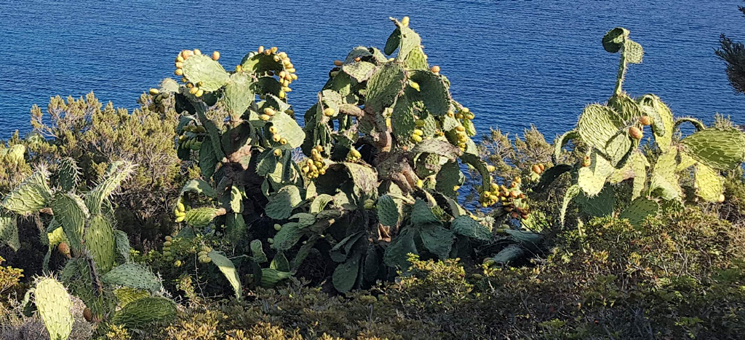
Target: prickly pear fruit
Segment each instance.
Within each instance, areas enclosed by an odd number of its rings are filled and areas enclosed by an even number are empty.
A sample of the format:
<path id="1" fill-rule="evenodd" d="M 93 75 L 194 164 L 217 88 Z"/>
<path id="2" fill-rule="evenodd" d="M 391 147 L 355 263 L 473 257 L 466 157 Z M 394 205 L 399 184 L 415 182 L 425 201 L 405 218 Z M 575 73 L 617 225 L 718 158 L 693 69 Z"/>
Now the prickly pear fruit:
<path id="1" fill-rule="evenodd" d="M 640 140 L 643 136 L 643 132 L 638 128 L 633 126 L 629 128 L 629 134 L 633 139 Z"/>
<path id="2" fill-rule="evenodd" d="M 220 58 L 220 52 L 216 51 L 214 51 L 212 55 L 212 59 L 216 61 Z"/>
<path id="3" fill-rule="evenodd" d="M 408 16 L 404 16 L 401 21 L 401 25 L 404 26 L 408 26 L 409 24 L 410 18 Z"/>
<path id="4" fill-rule="evenodd" d="M 639 119 L 639 123 L 644 126 L 648 126 L 652 124 L 652 120 L 651 117 L 647 116 L 641 116 Z"/>
<path id="5" fill-rule="evenodd" d="M 68 244 L 64 242 L 61 242 L 58 246 L 57 248 L 59 252 L 68 258 L 72 257 L 71 256 L 70 253 L 70 249 Z"/>
<path id="6" fill-rule="evenodd" d="M 92 313 L 90 309 L 86 307 L 83 312 L 83 315 L 85 319 L 87 322 L 91 322 L 93 321 L 93 317 Z"/>
<path id="7" fill-rule="evenodd" d="M 432 66 L 430 70 L 432 70 L 430 71 L 436 74 L 439 74 L 440 70 L 440 66 L 434 65 L 436 66 Z"/>

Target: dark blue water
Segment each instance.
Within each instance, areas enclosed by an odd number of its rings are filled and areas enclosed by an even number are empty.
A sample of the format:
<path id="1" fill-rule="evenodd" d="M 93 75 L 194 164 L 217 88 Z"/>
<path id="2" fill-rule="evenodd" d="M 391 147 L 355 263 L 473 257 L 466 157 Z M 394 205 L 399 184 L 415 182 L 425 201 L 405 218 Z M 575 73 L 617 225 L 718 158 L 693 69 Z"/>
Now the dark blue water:
<path id="1" fill-rule="evenodd" d="M 520 132 L 532 122 L 549 137 L 574 125 L 577 115 L 587 103 L 605 101 L 613 89 L 618 57 L 604 52 L 599 41 L 604 33 L 617 25 L 631 29 L 631 37 L 643 45 L 646 51 L 643 65 L 632 65 L 625 88 L 634 96 L 650 92 L 660 95 L 678 115 L 689 115 L 710 121 L 715 112 L 730 115 L 738 123 L 745 124 L 745 97 L 735 94 L 726 81 L 723 63 L 714 56 L 720 32 L 745 40 L 745 20 L 737 10 L 738 0 L 592 1 L 422 1 L 282 1 L 278 2 L 240 1 L 7 1 L 0 1 L 0 138 L 6 138 L 13 130 L 29 131 L 29 109 L 34 102 L 45 108 L 50 95 L 81 96 L 93 90 L 102 101 L 111 101 L 117 106 L 133 108 L 138 95 L 171 74 L 176 53 L 183 49 L 220 50 L 224 64 L 236 65 L 244 54 L 260 45 L 276 46 L 290 54 L 300 79 L 294 83 L 290 101 L 300 113 L 309 107 L 323 83 L 334 59 L 342 59 L 351 48 L 361 45 L 382 47 L 393 27 L 387 17 L 409 15 L 412 27 L 420 33 L 431 64 L 439 64 L 451 81 L 454 97 L 475 111 L 477 125 L 482 133 L 495 126 L 510 132 Z"/>

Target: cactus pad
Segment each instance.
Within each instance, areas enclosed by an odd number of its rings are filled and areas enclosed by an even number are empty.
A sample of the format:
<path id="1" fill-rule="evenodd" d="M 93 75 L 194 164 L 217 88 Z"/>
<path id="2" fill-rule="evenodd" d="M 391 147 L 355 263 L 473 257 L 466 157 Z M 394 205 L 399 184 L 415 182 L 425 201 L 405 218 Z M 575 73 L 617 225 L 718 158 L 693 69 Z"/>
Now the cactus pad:
<path id="1" fill-rule="evenodd" d="M 425 225 L 419 227 L 419 232 L 423 245 L 432 253 L 437 255 L 441 259 L 447 259 L 451 250 L 453 241 L 453 232 L 445 228 L 439 223 L 433 223 Z"/>
<path id="2" fill-rule="evenodd" d="M 271 268 L 263 268 L 261 277 L 260 286 L 266 288 L 272 288 L 281 281 L 292 277 L 292 273 L 286 272 Z"/>
<path id="3" fill-rule="evenodd" d="M 411 223 L 416 226 L 421 226 L 430 224 L 435 223 L 440 223 L 436 216 L 432 212 L 432 210 L 424 200 L 417 199 L 415 203 L 411 209 Z"/>
<path id="4" fill-rule="evenodd" d="M 267 216 L 277 220 L 282 220 L 292 216 L 292 211 L 296 206 L 302 202 L 299 190 L 296 186 L 289 185 L 284 187 L 277 193 L 270 197 L 269 198 L 269 203 L 266 205 L 265 210 Z"/>
<path id="5" fill-rule="evenodd" d="M 0 209 L 0 242 L 5 243 L 15 251 L 16 251 L 20 248 L 20 244 L 16 217 L 5 213 Z"/>
<path id="6" fill-rule="evenodd" d="M 34 213 L 43 208 L 48 206 L 52 198 L 52 194 L 48 184 L 49 172 L 44 168 L 40 168 L 25 180 L 13 191 L 8 194 L 2 202 L 2 206 L 11 211 L 21 215 L 26 215 Z"/>
<path id="7" fill-rule="evenodd" d="M 641 108 L 644 113 L 652 119 L 652 130 L 655 137 L 655 141 L 659 149 L 667 149 L 672 142 L 674 120 L 673 119 L 673 115 L 668 106 L 655 95 L 651 94 L 644 95 L 638 101 Z"/>
<path id="8" fill-rule="evenodd" d="M 525 250 L 520 246 L 515 244 L 511 244 L 506 247 L 499 252 L 493 257 L 491 259 L 494 263 L 502 265 L 506 265 L 520 258 L 525 255 Z"/>
<path id="9" fill-rule="evenodd" d="M 696 132 L 682 140 L 681 143 L 688 154 L 698 161 L 712 168 L 722 170 L 728 170 L 737 167 L 745 158 L 745 134 L 736 130 L 723 130 L 707 129 Z"/>
<path id="10" fill-rule="evenodd" d="M 241 282 L 235 267 L 232 261 L 223 255 L 213 250 L 214 251 L 209 252 L 208 256 L 212 261 L 220 270 L 227 279 L 231 285 L 234 291 L 236 298 L 240 299 L 242 295 L 242 289 Z"/>
<path id="11" fill-rule="evenodd" d="M 265 253 L 264 253 L 262 244 L 261 240 L 252 240 L 250 244 L 250 247 L 252 255 L 253 260 L 258 263 L 263 263 L 268 261 L 268 259 Z"/>
<path id="12" fill-rule="evenodd" d="M 354 62 L 345 64 L 342 67 L 342 71 L 349 75 L 353 79 L 359 83 L 366 81 L 371 77 L 374 72 L 376 68 L 375 64 L 369 62 L 363 61 L 358 62 Z"/>
<path id="13" fill-rule="evenodd" d="M 64 191 L 70 191 L 75 189 L 79 180 L 79 169 L 75 161 L 71 157 L 66 157 L 59 162 L 57 173 L 57 182 L 59 187 Z"/>
<path id="14" fill-rule="evenodd" d="M 300 240 L 303 235 L 303 231 L 298 226 L 298 222 L 290 222 L 283 225 L 279 231 L 274 237 L 273 247 L 280 251 L 284 251 L 288 250 L 294 246 Z"/>
<path id="15" fill-rule="evenodd" d="M 560 222 L 563 227 L 564 225 L 565 219 L 568 208 L 570 204 L 575 197 L 580 194 L 581 190 L 579 185 L 573 185 L 568 188 L 566 192 L 562 202 L 562 206 L 560 212 Z"/>
<path id="16" fill-rule="evenodd" d="M 72 304 L 70 296 L 64 286 L 53 278 L 43 278 L 37 282 L 34 294 L 36 306 L 48 332 L 51 340 L 66 340 L 69 336 L 72 330 L 73 321 L 72 308 Z"/>
<path id="17" fill-rule="evenodd" d="M 413 91 L 413 99 L 417 101 L 421 100 L 429 113 L 435 116 L 445 116 L 450 108 L 450 96 L 446 86 L 441 77 L 428 70 L 424 71 L 411 71 L 409 79 L 419 84 L 419 91 Z"/>
<path id="18" fill-rule="evenodd" d="M 162 297 L 146 297 L 130 302 L 115 314 L 111 320 L 112 324 L 122 325 L 130 329 L 145 329 L 150 326 L 156 324 L 164 324 L 176 318 L 177 311 L 175 302 Z"/>
<path id="19" fill-rule="evenodd" d="M 492 236 L 491 232 L 485 227 L 479 223 L 469 216 L 464 215 L 455 218 L 451 223 L 451 228 L 455 234 L 456 234 L 484 241 L 489 241 Z"/>
<path id="20" fill-rule="evenodd" d="M 114 237 L 116 245 L 117 259 L 120 263 L 124 263 L 129 262 L 130 255 L 129 253 L 130 249 L 130 245 L 128 235 L 124 232 L 120 230 L 116 230 L 114 233 Z"/>
<path id="21" fill-rule="evenodd" d="M 205 91 L 213 92 L 221 88 L 227 84 L 229 80 L 229 75 L 218 62 L 205 55 L 192 55 L 184 61 L 183 68 L 183 76 L 188 79 L 188 81 L 195 84 L 201 83 L 203 84 L 199 87 Z"/>
<path id="22" fill-rule="evenodd" d="M 583 167 L 578 170 L 578 178 L 577 183 L 585 194 L 591 197 L 596 195 L 601 192 L 609 176 L 613 173 L 614 169 L 610 162 L 597 152 L 593 151 L 590 156 L 591 164 L 589 167 Z"/>
<path id="23" fill-rule="evenodd" d="M 385 226 L 393 227 L 397 226 L 399 218 L 399 209 L 397 205 L 391 196 L 387 195 L 382 195 L 384 196 L 379 197 L 377 203 L 377 211 L 378 219 L 381 224 Z"/>
<path id="24" fill-rule="evenodd" d="M 216 198 L 217 196 L 214 190 L 211 185 L 207 182 L 201 179 L 192 179 L 185 184 L 180 193 L 180 196 L 187 192 L 193 192 L 198 194 L 202 194 L 210 198 Z"/>
<path id="25" fill-rule="evenodd" d="M 251 88 L 251 81 L 248 75 L 242 72 L 231 74 L 227 84 L 224 90 L 223 99 L 229 112 L 231 117 L 236 120 L 247 110 L 249 106 L 254 100 L 254 94 Z"/>
<path id="26" fill-rule="evenodd" d="M 384 257 L 384 263 L 389 266 L 404 271 L 408 271 L 410 264 L 408 258 L 408 254 L 413 254 L 418 255 L 416 244 L 414 238 L 414 232 L 413 228 L 404 228 L 401 232 L 389 245 L 385 250 Z"/>
<path id="27" fill-rule="evenodd" d="M 709 202 L 718 202 L 724 190 L 724 178 L 715 170 L 703 164 L 700 163 L 695 166 L 695 181 L 696 195 Z"/>
<path id="28" fill-rule="evenodd" d="M 627 207 L 623 210 L 619 216 L 620 219 L 628 219 L 630 224 L 638 228 L 646 218 L 652 216 L 656 216 L 659 209 L 659 204 L 655 201 L 645 198 L 637 198 Z"/>
<path id="29" fill-rule="evenodd" d="M 303 130 L 293 118 L 287 114 L 282 113 L 278 113 L 271 120 L 272 124 L 277 130 L 277 134 L 278 134 L 287 140 L 287 144 L 292 148 L 296 148 L 301 146 L 305 138 L 305 133 Z"/>
<path id="30" fill-rule="evenodd" d="M 612 164 L 616 164 L 631 149 L 632 145 L 631 140 L 624 134 L 618 132 L 626 126 L 623 120 L 612 108 L 596 104 L 593 104 L 586 107 L 582 113 L 578 122 L 576 129 L 583 141 L 601 152 L 610 159 Z"/>
<path id="31" fill-rule="evenodd" d="M 57 193 L 51 203 L 55 218 L 59 222 L 63 229 L 69 242 L 69 246 L 73 249 L 79 250 L 82 249 L 82 239 L 86 221 L 89 217 L 89 212 L 85 204 L 81 198 L 71 193 Z"/>
<path id="32" fill-rule="evenodd" d="M 610 53 L 615 53 L 619 51 L 623 47 L 626 40 L 630 32 L 626 29 L 621 27 L 616 27 L 605 34 L 602 40 L 602 43 L 605 50 Z"/>
<path id="33" fill-rule="evenodd" d="M 97 268 L 101 274 L 108 272 L 113 267 L 115 258 L 115 248 L 116 248 L 112 226 L 108 220 L 100 213 L 91 217 L 89 221 L 88 226 L 84 235 L 85 245 L 93 258 Z"/>
<path id="34" fill-rule="evenodd" d="M 672 200 L 680 198 L 682 195 L 682 190 L 679 183 L 679 177 L 675 171 L 677 164 L 676 158 L 677 152 L 676 147 L 671 147 L 668 151 L 659 156 L 652 171 L 650 186 L 650 192 L 654 194 L 656 193 L 665 200 Z"/>
<path id="35" fill-rule="evenodd" d="M 101 212 L 101 207 L 103 203 L 121 184 L 124 180 L 128 178 L 131 173 L 133 173 L 136 166 L 133 163 L 125 161 L 117 161 L 111 163 L 108 168 L 102 182 L 98 185 L 85 196 L 85 202 L 91 214 L 97 214 Z"/>
<path id="36" fill-rule="evenodd" d="M 194 227 L 204 227 L 210 224 L 214 218 L 218 215 L 221 210 L 216 208 L 208 207 L 203 207 L 199 208 L 193 209 L 186 211 L 186 216 L 184 220 L 186 223 Z"/>
<path id="37" fill-rule="evenodd" d="M 381 112 L 385 107 L 390 106 L 398 95 L 403 89 L 406 82 L 406 76 L 401 66 L 395 63 L 387 63 L 371 76 L 367 84 L 367 98 L 366 105 L 376 112 Z"/>
<path id="38" fill-rule="evenodd" d="M 361 253 L 357 252 L 343 263 L 336 267 L 332 276 L 332 281 L 336 290 L 343 293 L 347 292 L 352 289 L 357 281 L 360 269 Z"/>
<path id="39" fill-rule="evenodd" d="M 122 286 L 131 288 L 148 290 L 152 292 L 155 292 L 161 289 L 161 284 L 160 280 L 150 269 L 143 265 L 135 263 L 126 263 L 116 267 L 101 277 L 101 281 L 106 284 L 116 286 Z"/>

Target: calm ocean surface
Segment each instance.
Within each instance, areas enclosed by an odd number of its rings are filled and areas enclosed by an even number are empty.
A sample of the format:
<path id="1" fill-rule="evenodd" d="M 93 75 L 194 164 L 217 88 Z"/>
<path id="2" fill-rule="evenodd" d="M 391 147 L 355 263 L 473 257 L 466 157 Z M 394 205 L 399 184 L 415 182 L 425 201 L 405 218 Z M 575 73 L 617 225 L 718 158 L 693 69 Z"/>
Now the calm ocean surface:
<path id="1" fill-rule="evenodd" d="M 289 54 L 298 70 L 299 81 L 294 82 L 290 102 L 301 113 L 311 105 L 335 59 L 342 59 L 351 48 L 360 45 L 382 47 L 393 28 L 387 17 L 409 15 L 412 27 L 421 35 L 431 64 L 438 64 L 451 81 L 453 96 L 476 113 L 477 127 L 484 133 L 491 127 L 519 133 L 532 122 L 550 138 L 574 125 L 576 117 L 587 103 L 606 101 L 613 89 L 619 56 L 605 53 L 599 41 L 604 33 L 615 26 L 624 26 L 645 49 L 644 64 L 631 66 L 625 90 L 635 96 L 651 92 L 663 97 L 677 115 L 689 115 L 710 121 L 715 112 L 731 116 L 738 124 L 745 124 L 745 96 L 735 94 L 727 82 L 723 63 L 714 55 L 720 32 L 745 41 L 745 20 L 737 9 L 742 0 L 721 0 L 535 1 L 301 1 L 297 0 L 272 2 L 250 1 L 7 1 L 0 2 L 0 136 L 6 138 L 17 129 L 24 133 L 29 131 L 29 109 L 34 102 L 45 108 L 51 95 L 81 96 L 93 90 L 102 101 L 112 101 L 116 106 L 134 108 L 139 94 L 172 74 L 175 55 L 182 49 L 220 50 L 224 64 L 236 65 L 245 53 L 260 46 L 277 46 Z"/>

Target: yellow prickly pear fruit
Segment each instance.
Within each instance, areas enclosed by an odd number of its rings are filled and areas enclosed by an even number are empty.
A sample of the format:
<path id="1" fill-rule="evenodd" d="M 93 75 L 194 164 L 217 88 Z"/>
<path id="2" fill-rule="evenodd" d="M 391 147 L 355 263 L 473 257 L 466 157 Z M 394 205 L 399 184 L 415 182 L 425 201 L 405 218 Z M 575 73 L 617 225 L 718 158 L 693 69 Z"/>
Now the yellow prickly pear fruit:
<path id="1" fill-rule="evenodd" d="M 189 91 L 190 94 L 196 94 L 199 90 L 199 88 L 195 87 L 191 87 Z"/>
<path id="2" fill-rule="evenodd" d="M 202 54 L 200 50 L 198 49 L 194 49 L 193 51 L 194 55 L 200 55 Z"/>
<path id="3" fill-rule="evenodd" d="M 276 112 L 274 109 L 270 108 L 265 108 L 264 110 L 264 114 L 271 116 L 273 116 L 277 113 Z"/>
<path id="4" fill-rule="evenodd" d="M 199 260 L 202 263 L 206 263 L 204 264 L 211 262 L 211 259 L 207 256 L 202 256 L 204 257 L 200 257 Z"/>
<path id="5" fill-rule="evenodd" d="M 319 152 L 323 152 L 324 148 L 320 145 L 316 145 L 314 149 L 318 151 Z"/>
<path id="6" fill-rule="evenodd" d="M 419 129 L 414 129 L 413 132 L 415 135 L 421 136 L 423 135 L 423 131 Z"/>
<path id="7" fill-rule="evenodd" d="M 150 88 L 152 89 L 149 89 L 149 93 L 154 96 L 159 94 L 159 90 L 154 88 Z"/>
<path id="8" fill-rule="evenodd" d="M 334 63 L 335 66 L 342 66 L 343 64 L 344 63 L 340 60 L 335 60 Z"/>
<path id="9" fill-rule="evenodd" d="M 361 60 L 361 58 L 359 57 L 357 57 L 353 60 L 356 62 L 360 62 Z"/>
<path id="10" fill-rule="evenodd" d="M 532 166 L 532 171 L 538 174 L 541 174 L 542 171 L 539 165 L 537 164 L 536 164 Z"/>
<path id="11" fill-rule="evenodd" d="M 640 140 L 643 136 L 643 132 L 638 128 L 634 126 L 633 126 L 629 128 L 629 134 L 633 139 Z"/>
<path id="12" fill-rule="evenodd" d="M 176 62 L 175 65 L 176 68 L 183 68 L 183 62 Z"/>
<path id="13" fill-rule="evenodd" d="M 274 149 L 273 154 L 277 157 L 281 156 L 282 155 L 282 151 L 279 149 Z"/>
<path id="14" fill-rule="evenodd" d="M 330 117 L 334 115 L 335 114 L 335 110 L 332 108 L 328 107 L 324 109 L 323 112 L 324 115 Z"/>
<path id="15" fill-rule="evenodd" d="M 391 120 L 390 118 L 386 118 L 385 122 L 386 126 L 386 127 L 390 128 L 391 126 Z"/>
<path id="16" fill-rule="evenodd" d="M 419 143 L 423 141 L 423 138 L 421 136 L 417 135 L 412 135 L 411 137 L 413 141 L 416 141 L 414 142 Z"/>
<path id="17" fill-rule="evenodd" d="M 275 55 L 274 57 L 273 55 L 273 59 L 275 62 L 279 62 L 281 59 L 281 57 L 277 55 Z"/>
<path id="18" fill-rule="evenodd" d="M 279 50 L 278 49 L 277 47 L 271 47 L 271 53 L 275 53 Z"/>
<path id="19" fill-rule="evenodd" d="M 181 52 L 184 59 L 187 59 L 194 54 L 193 51 L 189 50 L 185 50 Z"/>
<path id="20" fill-rule="evenodd" d="M 401 25 L 404 26 L 408 26 L 409 24 L 410 18 L 408 16 L 404 16 L 401 21 Z"/>
<path id="21" fill-rule="evenodd" d="M 591 164 L 591 158 L 588 156 L 584 156 L 582 164 L 583 167 L 589 167 Z"/>
<path id="22" fill-rule="evenodd" d="M 265 121 L 267 121 L 271 119 L 271 117 L 269 115 L 263 114 L 259 116 L 260 120 Z"/>
<path id="23" fill-rule="evenodd" d="M 279 98 L 284 99 L 286 97 L 286 93 L 284 91 L 280 91 L 279 94 Z"/>
<path id="24" fill-rule="evenodd" d="M 493 172 L 496 171 L 496 167 L 492 165 L 487 165 L 487 169 L 489 172 Z"/>
<path id="25" fill-rule="evenodd" d="M 464 127 L 460 125 L 456 127 L 456 131 L 460 132 L 464 132 L 465 131 L 465 127 Z"/>
<path id="26" fill-rule="evenodd" d="M 238 72 L 242 72 L 242 67 L 241 65 L 237 65 L 235 68 L 235 71 Z"/>
<path id="27" fill-rule="evenodd" d="M 648 126 L 652 124 L 652 120 L 651 117 L 647 116 L 641 116 L 639 119 L 640 124 L 644 126 Z"/>
<path id="28" fill-rule="evenodd" d="M 195 94 L 196 97 L 201 97 L 204 93 L 205 92 L 201 89 L 199 89 Z"/>
<path id="29" fill-rule="evenodd" d="M 182 263 L 180 260 L 176 260 L 173 265 L 178 268 L 179 267 L 183 264 Z"/>
<path id="30" fill-rule="evenodd" d="M 220 52 L 216 51 L 214 51 L 212 55 L 212 59 L 215 61 L 217 61 L 220 57 Z"/>
<path id="31" fill-rule="evenodd" d="M 723 203 L 725 200 L 725 196 L 722 194 L 721 193 L 718 199 L 718 201 L 719 203 Z"/>
<path id="32" fill-rule="evenodd" d="M 165 240 L 168 241 L 172 241 L 173 239 L 170 235 L 166 235 L 168 236 L 165 236 Z"/>
<path id="33" fill-rule="evenodd" d="M 264 46 L 259 46 L 257 52 L 259 53 L 263 53 L 264 51 Z"/>
<path id="34" fill-rule="evenodd" d="M 184 60 L 184 58 L 179 54 L 176 59 L 175 62 L 183 62 Z"/>
<path id="35" fill-rule="evenodd" d="M 291 74 L 290 76 L 293 81 L 296 81 L 298 78 L 299 77 L 295 74 Z"/>
<path id="36" fill-rule="evenodd" d="M 423 181 L 421 179 L 417 179 L 416 185 L 418 188 L 422 188 L 423 186 Z"/>
<path id="37" fill-rule="evenodd" d="M 361 156 L 361 155 L 359 151 L 355 149 L 351 149 L 350 152 L 350 154 L 355 158 L 360 158 Z"/>
<path id="38" fill-rule="evenodd" d="M 181 80 L 183 83 L 188 83 L 188 79 L 186 77 L 182 77 Z"/>
<path id="39" fill-rule="evenodd" d="M 453 191 L 455 191 L 459 190 L 460 186 L 456 186 L 458 185 L 454 186 L 453 187 Z"/>
<path id="40" fill-rule="evenodd" d="M 280 144 L 282 145 L 286 145 L 288 141 L 285 138 L 281 138 L 280 140 Z"/>
<path id="41" fill-rule="evenodd" d="M 177 217 L 175 220 L 176 224 L 177 223 L 184 221 L 185 217 L 185 215 L 184 215 Z"/>
<path id="42" fill-rule="evenodd" d="M 174 74 L 178 76 L 182 76 L 183 74 L 183 70 L 179 68 L 180 69 L 176 69 L 174 72 Z"/>
<path id="43" fill-rule="evenodd" d="M 433 66 L 432 66 L 430 70 L 432 70 L 430 71 L 436 74 L 439 74 L 440 70 L 440 66 L 435 65 Z"/>

